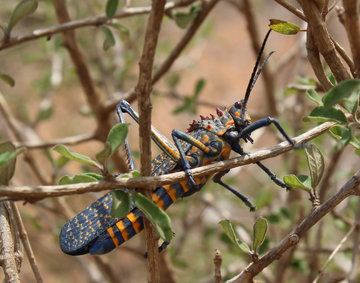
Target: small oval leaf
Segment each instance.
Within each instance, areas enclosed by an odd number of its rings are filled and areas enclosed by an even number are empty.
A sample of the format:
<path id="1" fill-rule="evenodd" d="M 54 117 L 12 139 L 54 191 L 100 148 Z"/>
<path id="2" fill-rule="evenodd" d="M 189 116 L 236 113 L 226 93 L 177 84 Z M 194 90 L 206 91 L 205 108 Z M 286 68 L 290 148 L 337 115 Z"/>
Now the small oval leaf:
<path id="1" fill-rule="evenodd" d="M 122 36 L 123 41 L 124 39 L 128 39 L 130 36 L 130 30 L 126 27 L 118 23 L 111 23 L 108 25 L 118 30 Z"/>
<path id="2" fill-rule="evenodd" d="M 346 128 L 340 125 L 336 125 L 330 128 L 330 132 L 335 138 L 340 139 L 340 143 L 342 146 L 346 146 L 349 143 L 356 147 L 356 138 L 351 136 L 351 128 Z"/>
<path id="3" fill-rule="evenodd" d="M 317 106 L 317 107 L 313 109 L 309 115 L 309 116 L 304 117 L 303 120 L 304 122 L 311 121 L 326 122 L 331 121 L 336 122 L 342 124 L 346 124 L 347 120 L 345 114 L 340 110 L 333 107 L 327 110 L 322 106 Z"/>
<path id="4" fill-rule="evenodd" d="M 267 232 L 268 224 L 266 219 L 262 217 L 259 217 L 256 221 L 253 227 L 253 251 L 256 253 L 259 246 L 264 242 L 265 238 Z"/>
<path id="5" fill-rule="evenodd" d="M 7 27 L 7 31 L 9 31 L 23 18 L 32 13 L 37 9 L 38 3 L 37 1 L 33 0 L 25 0 L 23 1 L 22 1 L 16 6 L 11 15 Z"/>
<path id="6" fill-rule="evenodd" d="M 310 193 L 312 191 L 311 182 L 311 178 L 310 176 L 302 175 L 294 176 L 296 175 L 288 175 L 283 178 L 283 180 L 284 182 L 293 189 L 297 189 L 304 190 Z"/>
<path id="7" fill-rule="evenodd" d="M 311 143 L 305 147 L 305 150 L 310 171 L 311 177 L 311 185 L 313 189 L 315 189 L 319 183 L 323 175 L 325 168 L 325 162 L 323 154 L 321 151 L 315 144 Z"/>
<path id="8" fill-rule="evenodd" d="M 307 90 L 306 93 L 309 99 L 315 102 L 322 107 L 323 103 L 320 96 L 319 95 L 313 88 L 311 88 Z"/>
<path id="9" fill-rule="evenodd" d="M 119 0 L 108 0 L 106 4 L 106 15 L 108 18 L 112 18 L 115 14 L 118 6 Z"/>
<path id="10" fill-rule="evenodd" d="M 168 241 L 172 241 L 173 234 L 171 228 L 171 222 L 169 216 L 158 206 L 145 196 L 139 193 L 132 193 L 132 198 L 135 204 L 150 220 L 154 225 L 159 235 L 163 240 Z"/>
<path id="11" fill-rule="evenodd" d="M 60 144 L 58 145 L 57 145 L 52 149 L 56 151 L 67 158 L 73 160 L 86 164 L 94 166 L 98 168 L 101 168 L 101 166 L 97 163 L 87 156 L 78 153 L 72 152 L 65 146 Z"/>
<path id="12" fill-rule="evenodd" d="M 250 255 L 251 253 L 251 251 L 248 245 L 245 243 L 239 240 L 237 234 L 236 234 L 230 221 L 226 219 L 219 222 L 219 223 L 222 227 L 227 235 L 234 244 L 241 250 L 245 252 Z"/>
<path id="13" fill-rule="evenodd" d="M 113 201 L 112 200 L 111 214 L 110 212 L 111 217 L 116 218 L 125 218 L 129 212 L 131 208 L 131 198 L 129 193 L 124 191 L 125 190 L 112 190 L 111 193 Z"/>
<path id="14" fill-rule="evenodd" d="M 69 175 L 64 176 L 59 180 L 58 184 L 61 185 L 65 185 L 82 183 L 95 182 L 98 180 L 91 176 L 90 176 L 85 173 L 79 173 L 81 174 L 77 174 L 72 177 L 67 176 Z"/>
<path id="15" fill-rule="evenodd" d="M 273 30 L 279 33 L 287 35 L 291 35 L 296 34 L 300 31 L 300 27 L 297 25 L 284 21 L 277 19 L 270 19 L 270 22 L 269 27 Z"/>
<path id="16" fill-rule="evenodd" d="M 111 47 L 115 45 L 115 39 L 110 29 L 105 26 L 101 26 L 101 30 L 103 34 L 104 39 L 103 48 L 106 51 Z"/>
<path id="17" fill-rule="evenodd" d="M 107 138 L 107 143 L 108 141 L 111 145 L 112 149 L 111 154 L 112 154 L 123 144 L 128 133 L 128 128 L 129 124 L 127 123 L 120 123 L 116 125 L 110 130 L 110 131 Z"/>
<path id="18" fill-rule="evenodd" d="M 0 79 L 2 80 L 12 87 L 14 87 L 15 83 L 14 79 L 10 76 L 6 74 L 0 72 Z"/>
<path id="19" fill-rule="evenodd" d="M 2 160 L 2 166 L 0 166 L 0 185 L 5 185 L 5 186 L 9 185 L 9 182 L 13 176 L 15 169 L 16 159 L 15 157 L 20 153 L 25 151 L 25 148 L 20 148 L 16 149 L 12 142 L 8 141 L 6 142 L 0 143 L 0 157 Z"/>

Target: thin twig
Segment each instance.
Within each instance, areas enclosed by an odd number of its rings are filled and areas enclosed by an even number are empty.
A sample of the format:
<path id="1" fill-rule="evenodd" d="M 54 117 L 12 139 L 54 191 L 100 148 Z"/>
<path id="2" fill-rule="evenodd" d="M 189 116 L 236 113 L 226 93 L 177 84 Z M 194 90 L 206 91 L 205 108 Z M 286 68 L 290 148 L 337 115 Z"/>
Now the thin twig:
<path id="1" fill-rule="evenodd" d="M 276 2 L 294 14 L 301 19 L 305 21 L 306 21 L 306 19 L 305 15 L 301 11 L 290 4 L 286 1 L 282 0 L 275 0 L 275 2 Z"/>
<path id="2" fill-rule="evenodd" d="M 120 178 L 113 182 L 106 182 L 104 181 L 78 184 L 57 186 L 32 186 L 10 187 L 3 186 L 0 190 L 0 196 L 6 196 L 21 199 L 30 200 L 34 201 L 49 197 L 54 197 L 100 191 L 114 189 L 121 187 L 126 188 L 147 188 L 150 192 L 152 187 L 159 187 L 168 184 L 173 184 L 178 183 L 187 179 L 184 172 L 178 172 L 170 174 L 152 177 L 128 178 Z M 256 162 L 273 157 L 278 156 L 294 148 L 287 142 L 282 142 L 276 146 L 247 155 L 223 161 L 193 169 L 192 170 L 194 177 L 200 177 L 206 175 Z M 337 123 L 331 122 L 326 122 L 293 139 L 296 145 L 300 146 L 329 130 L 329 129 Z"/>
<path id="3" fill-rule="evenodd" d="M 92 140 L 96 138 L 96 132 L 91 132 L 89 133 L 81 134 L 79 135 L 56 139 L 44 141 L 40 140 L 24 141 L 20 142 L 14 142 L 14 145 L 17 147 L 25 146 L 29 149 L 41 148 L 45 148 L 52 147 L 58 144 L 70 145 L 74 145 L 88 141 Z"/>
<path id="4" fill-rule="evenodd" d="M 16 204 L 14 202 L 10 202 L 11 209 L 13 213 L 17 228 L 18 228 L 23 245 L 27 255 L 29 261 L 37 282 L 39 283 L 43 282 L 38 266 L 36 262 L 35 257 L 30 244 L 27 233 L 24 226 L 18 209 Z"/>
<path id="5" fill-rule="evenodd" d="M 326 268 L 330 262 L 334 257 L 340 249 L 343 244 L 348 238 L 354 230 L 356 226 L 357 225 L 353 225 L 349 231 L 344 237 L 333 251 L 326 262 L 321 270 L 319 270 L 319 274 L 317 276 L 314 280 L 313 283 L 317 283 L 321 276 L 323 275 Z"/>
<path id="6" fill-rule="evenodd" d="M 353 238 L 353 245 L 352 254 L 351 269 L 349 273 L 348 279 L 349 283 L 356 283 L 358 278 L 359 270 L 358 272 L 358 268 L 359 258 L 358 260 L 359 253 L 360 225 L 360 201 L 358 198 L 357 202 L 357 206 L 354 225 L 352 226 L 355 228 Z"/>

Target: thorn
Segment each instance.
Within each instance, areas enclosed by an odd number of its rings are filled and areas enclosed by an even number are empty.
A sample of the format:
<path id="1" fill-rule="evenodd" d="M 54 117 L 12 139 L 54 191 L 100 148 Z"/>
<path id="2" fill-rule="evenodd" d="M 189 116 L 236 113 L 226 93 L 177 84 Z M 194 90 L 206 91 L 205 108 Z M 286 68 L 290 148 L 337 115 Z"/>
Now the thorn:
<path id="1" fill-rule="evenodd" d="M 215 117 L 214 115 L 210 113 L 211 116 L 214 121 Z"/>
<path id="2" fill-rule="evenodd" d="M 223 113 L 218 107 L 216 108 L 217 114 L 218 116 L 222 116 L 223 114 Z"/>
<path id="3" fill-rule="evenodd" d="M 201 120 L 205 120 L 207 118 L 205 116 L 201 115 L 200 116 Z"/>

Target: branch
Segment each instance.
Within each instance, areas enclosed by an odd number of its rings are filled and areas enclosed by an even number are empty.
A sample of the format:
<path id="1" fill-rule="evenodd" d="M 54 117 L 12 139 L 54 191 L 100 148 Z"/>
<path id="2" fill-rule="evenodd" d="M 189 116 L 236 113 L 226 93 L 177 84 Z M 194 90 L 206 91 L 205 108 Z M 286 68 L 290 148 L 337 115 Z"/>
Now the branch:
<path id="1" fill-rule="evenodd" d="M 351 51 L 355 65 L 355 77 L 360 79 L 360 34 L 359 17 L 357 13 L 358 5 L 356 0 L 346 0 L 348 1 L 343 1 L 343 5 L 345 10 L 345 26 L 348 38 L 350 43 Z"/>
<path id="2" fill-rule="evenodd" d="M 20 282 L 16 264 L 15 260 L 14 249 L 10 227 L 8 220 L 6 216 L 6 210 L 4 205 L 0 203 L 0 262 L 0 266 L 2 266 L 5 277 L 5 282 Z"/>
<path id="3" fill-rule="evenodd" d="M 308 230 L 312 227 L 346 198 L 352 195 L 360 195 L 360 170 L 341 188 L 342 189 L 322 205 L 312 211 L 308 217 L 304 219 L 304 221 L 285 237 L 282 241 L 260 258 L 258 262 L 249 264 L 248 267 L 237 276 L 226 282 L 229 283 L 253 282 L 253 278 L 271 263 L 282 256 L 287 250 L 298 243 L 301 237 L 305 235 Z"/>
<path id="4" fill-rule="evenodd" d="M 100 15 L 86 18 L 78 20 L 71 21 L 54 26 L 49 27 L 41 29 L 34 30 L 30 32 L 22 34 L 18 36 L 10 38 L 9 40 L 5 42 L 2 39 L 0 42 L 0 50 L 1 50 L 29 41 L 37 39 L 43 37 L 48 37 L 54 34 L 58 33 L 72 30 L 83 27 L 90 26 L 98 26 L 111 21 L 112 19 L 107 18 L 105 14 Z M 145 14 L 148 14 L 151 10 L 151 6 L 145 6 L 143 7 L 125 7 L 115 14 L 113 18 L 122 18 Z M 184 1 L 176 1 L 168 2 L 165 7 L 166 10 L 170 10 L 176 7 L 188 6 L 195 1 L 193 0 L 188 0 Z"/>
<path id="5" fill-rule="evenodd" d="M 148 21 L 143 50 L 139 65 L 139 78 L 138 83 L 135 89 L 139 108 L 139 118 L 140 154 L 140 170 L 142 176 L 151 176 L 151 114 L 152 106 L 150 96 L 152 89 L 152 73 L 153 65 L 157 43 L 162 21 L 166 0 L 153 0 L 152 5 L 152 9 Z M 148 218 L 144 217 L 144 221 L 145 234 L 148 258 L 148 273 L 150 282 L 155 283 L 160 282 L 159 255 L 158 250 L 158 241 L 159 237 L 154 227 Z M 152 192 L 143 188 L 141 192 L 151 200 L 152 198 Z M 148 188 L 153 188 L 153 185 Z"/>
<path id="6" fill-rule="evenodd" d="M 122 178 L 112 182 L 105 182 L 105 181 L 58 186 L 30 186 L 8 187 L 0 187 L 0 197 L 5 196 L 20 200 L 27 200 L 35 201 L 49 197 L 57 197 L 67 195 L 82 194 L 92 192 L 122 188 L 143 188 L 151 191 L 150 187 L 159 187 L 168 184 L 178 183 L 187 179 L 184 172 L 178 172 L 171 174 L 163 175 L 152 177 L 130 178 Z M 275 146 L 247 155 L 223 161 L 193 169 L 192 170 L 194 177 L 199 177 L 215 173 L 221 171 L 253 163 L 279 155 L 289 151 L 294 148 L 287 142 L 283 142 Z M 329 129 L 337 123 L 331 122 L 326 122 L 293 139 L 298 147 L 306 143 L 329 130 Z"/>
<path id="7" fill-rule="evenodd" d="M 94 132 L 90 132 L 92 133 L 87 133 L 69 137 L 61 138 L 45 141 L 40 140 L 36 141 L 31 141 L 13 142 L 16 147 L 19 147 L 24 146 L 30 149 L 31 147 L 32 149 L 39 148 L 46 148 L 54 146 L 58 144 L 70 145 L 74 145 L 91 140 L 96 138 L 96 133 Z"/>

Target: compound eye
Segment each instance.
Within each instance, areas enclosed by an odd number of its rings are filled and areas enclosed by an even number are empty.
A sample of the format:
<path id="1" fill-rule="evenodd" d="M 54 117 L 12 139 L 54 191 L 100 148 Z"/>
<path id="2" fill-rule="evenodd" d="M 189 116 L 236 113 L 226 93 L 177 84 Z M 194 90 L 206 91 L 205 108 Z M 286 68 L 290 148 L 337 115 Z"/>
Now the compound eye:
<path id="1" fill-rule="evenodd" d="M 242 103 L 240 102 L 235 102 L 234 106 L 238 109 L 241 109 L 242 107 Z"/>

